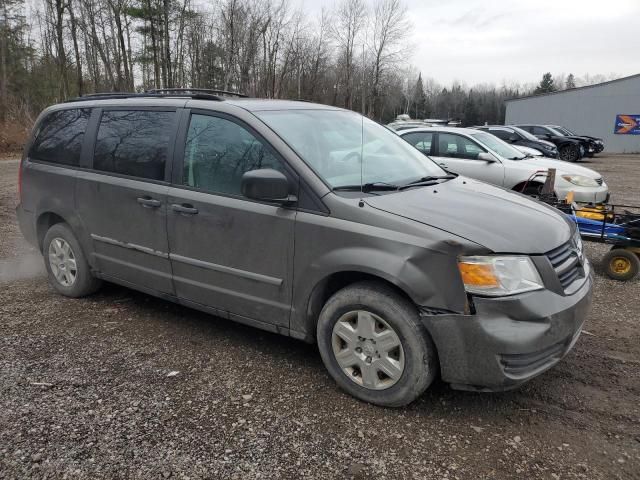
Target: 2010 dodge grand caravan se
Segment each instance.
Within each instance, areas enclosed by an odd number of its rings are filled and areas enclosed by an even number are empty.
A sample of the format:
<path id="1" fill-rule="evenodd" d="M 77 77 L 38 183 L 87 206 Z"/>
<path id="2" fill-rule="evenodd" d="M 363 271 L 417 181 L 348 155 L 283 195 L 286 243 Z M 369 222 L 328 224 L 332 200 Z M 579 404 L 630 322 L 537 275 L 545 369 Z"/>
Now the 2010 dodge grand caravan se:
<path id="1" fill-rule="evenodd" d="M 78 297 L 94 292 L 103 280 L 124 285 L 223 317 L 318 344 L 326 369 L 342 388 L 359 399 L 383 406 L 403 406 L 422 394 L 438 374 L 455 388 L 492 391 L 513 388 L 554 365 L 570 350 L 578 337 L 591 299 L 592 273 L 576 229 L 555 210 L 513 192 L 446 172 L 392 132 L 355 113 L 336 108 L 300 102 L 222 97 L 198 93 L 168 93 L 87 97 L 48 108 L 39 116 L 20 168 L 20 204 L 17 211 L 23 235 L 42 251 L 52 287 L 65 296 Z"/>

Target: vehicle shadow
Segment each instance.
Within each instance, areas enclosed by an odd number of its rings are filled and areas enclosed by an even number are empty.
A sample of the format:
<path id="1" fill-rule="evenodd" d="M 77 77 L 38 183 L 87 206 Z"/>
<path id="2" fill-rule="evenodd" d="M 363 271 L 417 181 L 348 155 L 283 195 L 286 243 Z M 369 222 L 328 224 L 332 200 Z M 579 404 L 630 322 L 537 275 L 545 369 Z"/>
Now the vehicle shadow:
<path id="1" fill-rule="evenodd" d="M 317 404 L 312 408 L 319 408 L 328 402 L 335 407 L 348 409 L 358 405 L 367 408 L 380 409 L 374 406 L 365 404 L 343 392 L 326 372 L 316 345 L 288 337 L 247 326 L 112 284 L 108 284 L 93 298 L 107 308 L 113 305 L 126 305 L 131 319 L 129 326 L 135 334 L 157 336 L 160 331 L 171 336 L 176 349 L 190 350 L 197 357 L 205 357 L 213 350 L 223 347 L 232 351 L 242 350 L 245 356 L 262 358 L 259 366 L 253 365 L 257 370 L 254 374 L 277 377 L 282 389 L 293 388 L 301 381 L 312 384 L 316 395 L 311 401 Z M 425 393 L 410 405 L 399 410 L 416 418 L 439 413 L 444 417 L 454 412 L 460 422 L 465 417 L 470 421 L 484 416 L 488 411 L 517 412 L 523 410 L 519 400 L 523 397 L 518 391 L 491 393 L 470 392 L 454 390 L 438 378 Z M 243 368 L 240 364 L 231 364 L 229 368 Z"/>

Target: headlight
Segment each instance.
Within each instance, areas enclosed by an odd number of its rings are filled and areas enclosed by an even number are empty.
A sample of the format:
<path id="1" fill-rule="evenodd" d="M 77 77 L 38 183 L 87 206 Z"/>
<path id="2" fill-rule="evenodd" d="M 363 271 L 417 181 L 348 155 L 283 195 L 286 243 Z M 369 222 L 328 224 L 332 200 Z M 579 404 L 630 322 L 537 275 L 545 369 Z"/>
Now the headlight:
<path id="1" fill-rule="evenodd" d="M 577 251 L 579 257 L 582 258 L 583 256 L 583 249 L 584 247 L 580 232 L 578 228 L 576 228 L 573 238 L 573 242 Z"/>
<path id="2" fill-rule="evenodd" d="M 597 187 L 599 186 L 595 179 L 588 177 L 580 175 L 562 175 L 563 179 L 575 185 L 585 187 Z"/>
<path id="3" fill-rule="evenodd" d="M 470 293 L 488 296 L 506 296 L 544 288 L 538 272 L 530 258 L 526 256 L 468 256 L 460 257 L 458 265 L 466 291 Z"/>

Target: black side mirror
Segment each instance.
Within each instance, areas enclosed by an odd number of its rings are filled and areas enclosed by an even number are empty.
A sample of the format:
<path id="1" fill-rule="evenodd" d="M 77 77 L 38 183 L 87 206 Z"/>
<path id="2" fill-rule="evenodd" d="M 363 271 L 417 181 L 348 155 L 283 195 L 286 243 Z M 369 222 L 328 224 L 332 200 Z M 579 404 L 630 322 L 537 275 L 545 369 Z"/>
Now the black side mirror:
<path id="1" fill-rule="evenodd" d="M 514 143 L 518 141 L 519 139 L 518 135 L 512 134 L 508 137 L 508 141 L 511 143 Z"/>
<path id="2" fill-rule="evenodd" d="M 290 203 L 296 200 L 295 196 L 289 194 L 289 190 L 290 186 L 289 181 L 283 173 L 273 169 L 257 169 L 245 173 L 241 179 L 241 191 L 244 196 L 251 199 L 271 202 L 284 203 Z"/>

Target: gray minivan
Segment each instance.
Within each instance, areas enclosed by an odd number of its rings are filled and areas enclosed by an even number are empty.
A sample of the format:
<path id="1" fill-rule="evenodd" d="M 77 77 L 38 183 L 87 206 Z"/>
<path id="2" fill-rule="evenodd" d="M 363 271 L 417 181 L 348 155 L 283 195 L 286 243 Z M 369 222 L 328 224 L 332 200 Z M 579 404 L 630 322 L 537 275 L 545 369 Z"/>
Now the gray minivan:
<path id="1" fill-rule="evenodd" d="M 479 391 L 498 391 L 516 387 L 557 363 L 577 341 L 590 303 L 593 279 L 577 230 L 558 211 L 516 193 L 448 173 L 390 131 L 352 111 L 304 102 L 237 98 L 193 91 L 84 97 L 46 109 L 38 118 L 20 167 L 20 203 L 17 212 L 23 235 L 42 251 L 51 286 L 64 295 L 78 298 L 96 291 L 102 281 L 114 282 L 222 317 L 317 344 L 328 372 L 345 391 L 360 399 L 383 406 L 402 406 L 417 398 L 439 376 L 455 388 Z"/>

